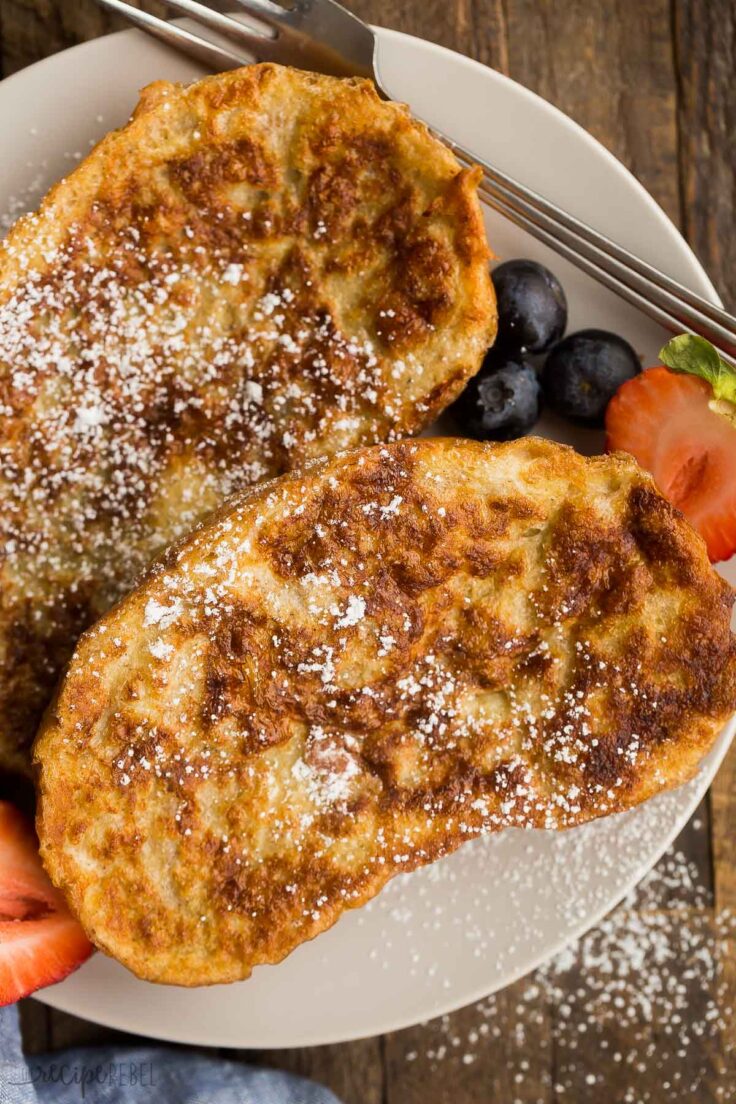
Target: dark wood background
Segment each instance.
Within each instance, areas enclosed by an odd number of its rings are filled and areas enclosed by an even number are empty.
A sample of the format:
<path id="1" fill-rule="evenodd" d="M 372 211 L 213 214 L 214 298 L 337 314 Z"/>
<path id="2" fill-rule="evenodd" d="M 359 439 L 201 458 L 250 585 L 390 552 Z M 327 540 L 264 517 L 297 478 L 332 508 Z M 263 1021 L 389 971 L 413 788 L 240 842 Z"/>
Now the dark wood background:
<path id="1" fill-rule="evenodd" d="M 736 306 L 736 0 L 345 0 L 363 18 L 439 42 L 505 72 L 568 112 L 630 167 L 686 235 L 731 309 Z M 601 1068 L 600 1035 L 581 1036 L 573 1057 L 558 1045 L 557 1009 L 540 997 L 534 1035 L 520 1047 L 514 1031 L 526 982 L 518 982 L 498 998 L 497 1033 L 485 1037 L 472 1064 L 462 1064 L 461 1049 L 439 1062 L 426 1055 L 434 1040 L 468 1036 L 478 1018 L 472 1008 L 455 1014 L 439 1028 L 431 1025 L 351 1044 L 237 1057 L 298 1071 L 330 1085 L 347 1104 L 533 1104 L 648 1101 L 692 1100 L 702 1104 L 736 1101 L 736 1068 L 729 1054 L 736 1045 L 734 1018 L 730 1016 L 706 1039 L 691 1041 L 688 1062 L 707 1071 L 702 1087 L 691 1097 L 668 1085 L 666 1062 L 646 1061 L 634 1076 L 635 1096 L 624 1095 L 632 1076 L 619 1084 L 613 1076 L 591 1087 L 588 1076 Z M 709 797 L 679 840 L 680 849 L 695 862 L 705 894 L 693 894 L 691 908 L 706 925 L 736 906 L 736 865 L 731 838 L 736 820 L 736 748 L 721 770 Z M 0 0 L 0 53 L 3 76 L 64 47 L 123 26 L 86 0 Z M 27 1001 L 21 1012 L 28 1051 L 128 1038 Z M 731 956 L 724 965 L 730 992 L 719 1004 L 736 1001 L 736 967 Z M 626 1030 L 614 1040 L 621 1051 L 627 1050 Z M 576 986 L 574 971 L 566 985 Z"/>

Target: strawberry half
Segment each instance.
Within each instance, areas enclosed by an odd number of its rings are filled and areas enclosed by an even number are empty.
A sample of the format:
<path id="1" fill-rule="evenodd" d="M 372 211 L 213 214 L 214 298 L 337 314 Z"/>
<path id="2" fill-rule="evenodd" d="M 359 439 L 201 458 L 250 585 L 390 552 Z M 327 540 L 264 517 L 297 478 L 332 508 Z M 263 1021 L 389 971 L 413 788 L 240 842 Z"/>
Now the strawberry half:
<path id="1" fill-rule="evenodd" d="M 663 493 L 684 515 L 705 540 L 712 563 L 727 559 L 736 551 L 736 427 L 727 417 L 710 408 L 714 398 L 711 385 L 695 375 L 674 373 L 663 367 L 653 367 L 623 384 L 609 404 L 606 413 L 607 450 L 625 450 L 653 475 Z"/>
<path id="2" fill-rule="evenodd" d="M 79 924 L 72 918 L 61 895 L 52 885 L 42 867 L 36 837 L 30 824 L 15 807 L 6 802 L 0 802 L 0 1005 L 10 1004 L 40 988 L 62 980 L 89 957 L 93 949 Z"/>

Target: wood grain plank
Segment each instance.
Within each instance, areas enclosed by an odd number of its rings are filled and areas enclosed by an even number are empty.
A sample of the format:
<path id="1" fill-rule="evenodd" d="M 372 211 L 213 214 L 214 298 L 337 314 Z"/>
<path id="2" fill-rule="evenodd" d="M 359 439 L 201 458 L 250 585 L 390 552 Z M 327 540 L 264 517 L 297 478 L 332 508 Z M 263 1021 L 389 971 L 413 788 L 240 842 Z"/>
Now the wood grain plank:
<path id="1" fill-rule="evenodd" d="M 691 244 L 702 260 L 731 309 L 736 307 L 736 160 L 736 7 L 732 0 L 673 0 L 675 58 L 679 104 L 680 169 L 686 233 Z"/>
<path id="2" fill-rule="evenodd" d="M 508 63 L 504 0 L 407 0 L 353 0 L 348 6 L 360 17 L 375 24 L 388 27 L 424 38 L 473 57 L 504 72 L 508 72 Z"/>
<path id="3" fill-rule="evenodd" d="M 669 0 L 569 0 L 564 4 L 526 0 L 507 0 L 509 68 L 511 76 L 555 104 L 584 126 L 633 171 L 677 224 L 680 220 L 677 149 L 677 123 L 674 68 L 671 39 Z"/>
<path id="4" fill-rule="evenodd" d="M 19 1012 L 21 1024 L 21 1030 L 25 1051 L 29 1054 L 36 1054 L 48 1050 L 51 1045 L 51 1023 L 50 1010 L 38 1001 L 30 999 L 19 1002 Z"/>
<path id="5" fill-rule="evenodd" d="M 2 48 L 2 75 L 6 76 L 50 54 L 115 30 L 126 29 L 130 25 L 122 18 L 104 11 L 92 0 L 3 0 L 0 4 L 0 44 Z M 156 2 L 142 4 L 134 0 L 128 2 L 162 16 L 166 14 L 165 4 Z"/>
<path id="6" fill-rule="evenodd" d="M 104 33 L 110 28 L 110 19 L 90 0 L 78 0 L 76 4 L 60 3 L 55 0 L 2 0 L 2 15 L 3 75 L 8 75 L 43 57 L 47 56 L 69 46 Z"/>
<path id="7" fill-rule="evenodd" d="M 708 1044 L 713 1075 L 712 1096 L 719 1103 L 736 1099 L 736 913 L 730 910 L 716 911 L 713 922 L 719 944 L 718 954 L 719 986 L 718 1003 L 721 1013 L 718 1025 L 718 1033 Z"/>
<path id="8" fill-rule="evenodd" d="M 724 1044 L 724 1034 L 731 1031 L 734 1010 L 725 1003 L 724 974 L 718 957 L 729 952 L 709 910 L 679 905 L 674 908 L 648 909 L 641 904 L 633 914 L 619 913 L 620 919 L 611 921 L 601 942 L 593 933 L 584 941 L 590 949 L 573 963 L 564 986 L 571 999 L 562 999 L 556 1029 L 556 1065 L 554 1077 L 560 1102 L 570 1100 L 580 1104 L 596 1104 L 600 1100 L 634 1104 L 713 1104 L 734 1099 L 734 1055 Z M 614 990 L 606 971 L 611 956 L 629 956 L 636 969 L 616 972 Z"/>
<path id="9" fill-rule="evenodd" d="M 385 1104 L 385 1094 L 381 1038 L 377 1037 L 338 1045 L 275 1051 L 252 1052 L 222 1051 L 224 1057 L 240 1057 L 251 1063 L 284 1070 L 309 1078 L 331 1089 L 344 1104 Z"/>
<path id="10" fill-rule="evenodd" d="M 426 0 L 422 4 L 397 0 L 353 0 L 348 6 L 361 18 L 369 22 L 424 37 L 450 48 L 467 52 L 473 48 L 473 37 L 471 0 Z"/>
<path id="11" fill-rule="evenodd" d="M 529 998 L 527 981 L 521 980 L 495 996 L 491 1002 L 482 1002 L 420 1026 L 385 1036 L 387 1104 L 486 1104 L 517 1101 L 521 1104 L 550 1104 L 554 1098 L 552 1078 L 553 1062 L 553 1044 L 551 1032 L 551 1013 L 543 994 Z"/>
<path id="12" fill-rule="evenodd" d="M 732 747 L 714 780 L 711 790 L 711 804 L 713 827 L 713 873 L 716 908 L 736 913 L 736 860 L 734 853 L 733 837 L 736 824 L 736 749 Z"/>
<path id="13" fill-rule="evenodd" d="M 49 1034 L 48 1049 L 55 1051 L 69 1047 L 103 1045 L 115 1045 L 124 1046 L 147 1045 L 150 1041 L 142 1037 L 120 1031 L 53 1009 L 47 1009 L 49 1020 Z"/>

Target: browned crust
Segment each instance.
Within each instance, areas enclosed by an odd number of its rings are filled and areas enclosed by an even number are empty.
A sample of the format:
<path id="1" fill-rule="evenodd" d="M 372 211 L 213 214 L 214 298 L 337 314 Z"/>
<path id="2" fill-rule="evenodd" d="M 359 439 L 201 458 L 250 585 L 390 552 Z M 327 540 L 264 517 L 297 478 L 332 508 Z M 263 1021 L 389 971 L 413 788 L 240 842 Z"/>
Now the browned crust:
<path id="1" fill-rule="evenodd" d="M 457 395 L 495 336 L 495 307 L 475 171 L 461 169 L 454 156 L 402 107 L 381 101 L 371 84 L 262 65 L 211 77 L 185 88 L 160 82 L 146 89 L 130 124 L 106 137 L 76 170 L 49 193 L 39 212 L 20 220 L 0 248 L 0 714 L 0 766 L 26 769 L 29 745 L 49 695 L 78 634 L 124 592 L 149 560 L 237 488 L 331 451 L 420 432 Z"/>
<path id="2" fill-rule="evenodd" d="M 143 584 L 83 637 L 35 748 L 40 798 L 38 825 L 45 865 L 94 941 L 142 977 L 186 986 L 245 978 L 256 964 L 277 961 L 373 895 L 395 874 L 433 861 L 478 834 L 510 826 L 564 828 L 624 810 L 690 777 L 736 705 L 736 649 L 729 625 L 733 593 L 708 562 L 703 543 L 629 457 L 584 458 L 550 442 L 531 439 L 496 447 L 437 439 L 354 452 L 253 490 L 162 558 Z"/>

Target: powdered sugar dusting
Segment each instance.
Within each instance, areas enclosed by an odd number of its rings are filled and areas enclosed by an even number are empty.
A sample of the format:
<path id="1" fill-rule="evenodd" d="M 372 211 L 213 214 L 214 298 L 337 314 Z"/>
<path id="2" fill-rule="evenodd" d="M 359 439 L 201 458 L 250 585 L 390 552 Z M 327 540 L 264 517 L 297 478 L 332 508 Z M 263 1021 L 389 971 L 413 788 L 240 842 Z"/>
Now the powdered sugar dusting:
<path id="1" fill-rule="evenodd" d="M 155 625 L 164 630 L 174 624 L 179 618 L 183 611 L 183 605 L 181 599 L 175 597 L 169 605 L 162 604 L 152 597 L 146 604 L 143 623 L 144 627 Z"/>
<path id="2" fill-rule="evenodd" d="M 696 866 L 674 847 L 619 907 L 590 932 L 516 986 L 511 1000 L 505 993 L 487 998 L 458 1018 L 445 1016 L 431 1024 L 420 1051 L 413 1042 L 404 1048 L 404 1060 L 438 1069 L 441 1064 L 469 1065 L 483 1061 L 487 1049 L 506 1037 L 507 1075 L 521 1104 L 533 1101 L 540 1087 L 560 1101 L 593 1102 L 600 1092 L 622 1104 L 658 1104 L 699 1100 L 733 1101 L 736 1066 L 736 1015 L 726 966 L 735 948 L 736 918 L 726 910 L 711 914 L 711 895 L 699 878 Z"/>
<path id="3" fill-rule="evenodd" d="M 366 604 L 364 599 L 359 596 L 351 595 L 348 601 L 344 612 L 336 611 L 337 617 L 335 624 L 335 628 L 344 628 L 356 625 L 363 619 L 366 609 Z"/>
<path id="4" fill-rule="evenodd" d="M 262 227 L 249 209 L 225 233 L 202 234 L 186 223 L 179 232 L 161 228 L 171 239 L 163 250 L 146 217 L 116 219 L 101 199 L 93 202 L 85 222 L 70 225 L 60 237 L 54 211 L 27 217 L 28 247 L 12 236 L 2 243 L 8 274 L 7 293 L 0 306 L 0 439 L 1 555 L 18 588 L 18 639 L 39 639 L 15 660 L 33 667 L 25 681 L 35 680 L 38 701 L 23 701 L 29 740 L 58 672 L 79 632 L 116 601 L 155 554 L 236 490 L 329 449 L 391 435 L 396 403 L 383 407 L 385 364 L 392 356 L 364 331 L 344 331 L 306 273 L 274 260 L 273 271 L 258 262 Z M 12 205 L 15 215 L 29 202 L 36 184 Z M 35 606 L 28 614 L 23 603 L 33 589 Z M 239 213 L 227 208 L 230 224 Z"/>

